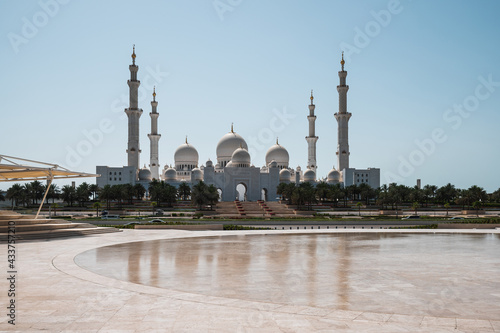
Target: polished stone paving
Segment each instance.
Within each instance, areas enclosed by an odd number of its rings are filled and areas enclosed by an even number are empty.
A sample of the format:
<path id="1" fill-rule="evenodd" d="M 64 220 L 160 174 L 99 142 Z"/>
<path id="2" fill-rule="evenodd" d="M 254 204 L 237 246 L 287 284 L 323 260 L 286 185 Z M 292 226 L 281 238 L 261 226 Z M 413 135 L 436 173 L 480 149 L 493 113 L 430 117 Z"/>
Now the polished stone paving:
<path id="1" fill-rule="evenodd" d="M 323 230 L 293 231 L 197 232 L 177 231 L 126 230 L 118 234 L 107 234 L 81 238 L 17 244 L 18 279 L 16 288 L 17 326 L 8 325 L 6 315 L 0 317 L 0 330 L 72 332 L 310 332 L 500 332 L 499 231 L 469 230 L 465 234 L 453 230 L 451 234 L 416 231 L 403 235 L 400 231 L 331 231 L 326 236 Z M 1 244 L 0 260 L 6 263 L 6 244 Z M 7 291 L 7 279 L 0 279 L 0 289 Z M 7 304 L 6 292 L 1 292 L 1 304 Z"/>

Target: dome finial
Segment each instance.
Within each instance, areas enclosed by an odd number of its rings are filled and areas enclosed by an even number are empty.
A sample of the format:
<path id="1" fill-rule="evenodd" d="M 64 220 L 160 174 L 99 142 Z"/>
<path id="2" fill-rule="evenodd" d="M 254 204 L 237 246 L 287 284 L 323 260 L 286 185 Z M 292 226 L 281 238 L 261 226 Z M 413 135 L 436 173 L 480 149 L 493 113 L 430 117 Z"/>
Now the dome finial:
<path id="1" fill-rule="evenodd" d="M 231 123 L 231 133 L 234 133 L 233 128 L 233 123 Z"/>
<path id="2" fill-rule="evenodd" d="M 279 145 L 278 138 L 277 136 L 276 141 L 276 145 Z"/>
<path id="3" fill-rule="evenodd" d="M 344 63 L 345 65 L 344 57 L 344 53 L 342 50 L 342 60 L 341 61 L 342 71 L 344 71 Z"/>
<path id="4" fill-rule="evenodd" d="M 311 95 L 310 99 L 311 101 L 311 105 L 313 105 L 313 98 L 314 100 L 313 94 L 313 90 L 311 90 Z"/>
<path id="5" fill-rule="evenodd" d="M 153 101 L 155 101 L 156 94 L 155 89 L 155 85 L 153 91 L 153 92 L 152 96 L 153 94 Z"/>
<path id="6" fill-rule="evenodd" d="M 185 139 L 185 143 L 188 144 L 188 136 L 186 135 Z"/>
<path id="7" fill-rule="evenodd" d="M 135 65 L 135 60 L 136 56 L 135 51 L 135 44 L 133 44 L 133 52 L 132 57 L 133 61 L 133 65 Z"/>

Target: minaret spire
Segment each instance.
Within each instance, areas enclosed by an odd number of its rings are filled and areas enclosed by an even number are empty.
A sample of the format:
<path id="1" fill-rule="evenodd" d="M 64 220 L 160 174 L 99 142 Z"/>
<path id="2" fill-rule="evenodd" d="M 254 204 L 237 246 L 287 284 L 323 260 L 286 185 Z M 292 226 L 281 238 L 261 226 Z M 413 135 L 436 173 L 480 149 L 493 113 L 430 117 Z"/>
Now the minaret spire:
<path id="1" fill-rule="evenodd" d="M 135 65 L 135 60 L 136 56 L 135 51 L 135 44 L 133 44 L 133 50 L 132 57 L 133 65 Z"/>
<path id="2" fill-rule="evenodd" d="M 135 44 L 133 47 L 132 59 L 133 63 L 129 65 L 130 75 L 130 80 L 126 81 L 129 87 L 129 107 L 125 111 L 128 117 L 128 147 L 127 151 L 128 157 L 128 166 L 133 166 L 138 170 L 140 166 L 140 154 L 141 152 L 139 142 L 139 119 L 142 114 L 142 109 L 138 108 L 138 89 L 140 85 L 140 81 L 137 78 L 138 67 L 135 63 L 136 56 L 135 51 Z"/>
<path id="3" fill-rule="evenodd" d="M 311 90 L 310 104 L 309 107 L 309 116 L 307 116 L 309 123 L 309 136 L 305 137 L 308 144 L 308 159 L 307 168 L 312 169 L 315 173 L 317 168 L 316 159 L 316 143 L 319 138 L 315 134 L 315 123 L 316 117 L 314 113 L 315 109 L 315 105 L 313 103 L 314 98 L 313 95 L 313 90 Z"/>
<path id="4" fill-rule="evenodd" d="M 351 113 L 347 112 L 347 94 L 349 87 L 346 82 L 347 71 L 344 70 L 344 65 L 345 63 L 342 52 L 341 68 L 342 70 L 338 72 L 340 83 L 337 87 L 337 89 L 339 96 L 339 109 L 338 113 L 335 113 L 335 117 L 338 123 L 338 140 L 337 153 L 338 171 L 343 174 L 343 170 L 349 168 L 349 159 L 350 151 L 349 153 L 348 134 L 348 122 L 351 116 Z"/>
<path id="5" fill-rule="evenodd" d="M 159 114 L 157 111 L 157 107 L 158 103 L 155 98 L 156 94 L 155 88 L 154 86 L 152 97 L 153 95 L 153 101 L 151 101 L 152 111 L 150 114 L 151 120 L 151 132 L 148 136 L 150 140 L 150 169 L 153 180 L 154 179 L 160 180 L 159 167 L 159 141 L 161 136 L 158 132 L 158 120 Z"/>

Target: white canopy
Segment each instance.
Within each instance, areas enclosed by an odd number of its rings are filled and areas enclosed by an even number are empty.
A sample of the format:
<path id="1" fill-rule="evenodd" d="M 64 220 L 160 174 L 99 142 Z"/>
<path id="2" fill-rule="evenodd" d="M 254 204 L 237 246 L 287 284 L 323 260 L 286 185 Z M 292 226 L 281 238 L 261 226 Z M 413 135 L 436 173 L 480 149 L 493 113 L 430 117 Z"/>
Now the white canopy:
<path id="1" fill-rule="evenodd" d="M 71 171 L 56 164 L 52 164 L 48 163 L 25 159 L 3 155 L 0 154 L 0 182 L 15 181 L 49 180 L 49 182 L 45 193 L 36 215 L 37 219 L 53 179 L 83 178 L 84 177 L 98 177 L 101 175 L 94 174 Z M 28 165 L 24 162 L 28 162 L 35 165 Z"/>

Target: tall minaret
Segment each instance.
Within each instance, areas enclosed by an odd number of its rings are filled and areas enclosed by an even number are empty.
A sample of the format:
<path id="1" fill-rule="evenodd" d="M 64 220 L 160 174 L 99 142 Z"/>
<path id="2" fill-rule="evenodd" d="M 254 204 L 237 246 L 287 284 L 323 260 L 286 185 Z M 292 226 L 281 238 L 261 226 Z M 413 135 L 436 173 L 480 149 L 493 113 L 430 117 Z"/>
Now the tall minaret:
<path id="1" fill-rule="evenodd" d="M 155 88 L 154 86 L 153 97 L 153 101 L 151 101 L 152 111 L 150 114 L 151 120 L 151 132 L 148 136 L 150 140 L 150 169 L 153 179 L 159 180 L 159 149 L 158 151 L 159 145 L 159 140 L 161 136 L 158 132 L 157 122 L 159 115 L 157 112 L 157 107 L 158 103 L 155 99 L 156 95 Z"/>
<path id="2" fill-rule="evenodd" d="M 311 89 L 311 98 L 310 96 L 311 103 L 309 106 L 309 116 L 307 116 L 309 123 L 309 136 L 305 137 L 308 144 L 308 161 L 307 168 L 312 169 L 315 173 L 317 168 L 316 159 L 316 143 L 318 138 L 315 134 L 315 123 L 316 117 L 314 114 L 315 106 L 313 103 L 313 92 Z"/>
<path id="3" fill-rule="evenodd" d="M 345 62 L 342 54 L 341 66 L 342 70 L 338 72 L 340 80 L 340 84 L 336 87 L 339 94 L 339 112 L 335 113 L 335 117 L 338 123 L 338 144 L 337 149 L 338 171 L 341 172 L 345 169 L 349 167 L 349 159 L 350 151 L 349 153 L 348 134 L 348 122 L 351 116 L 351 113 L 347 112 L 347 92 L 349 87 L 346 83 L 346 79 L 347 73 L 344 69 Z"/>
<path id="4" fill-rule="evenodd" d="M 139 170 L 140 164 L 140 151 L 141 153 L 139 142 L 139 119 L 143 111 L 138 108 L 138 90 L 140 83 L 137 79 L 138 66 L 135 63 L 136 54 L 135 53 L 135 45 L 134 45 L 132 57 L 133 64 L 129 66 L 131 77 L 127 82 L 129 86 L 129 108 L 124 110 L 128 117 L 128 147 L 127 151 L 128 157 L 128 166 L 132 166 Z"/>

